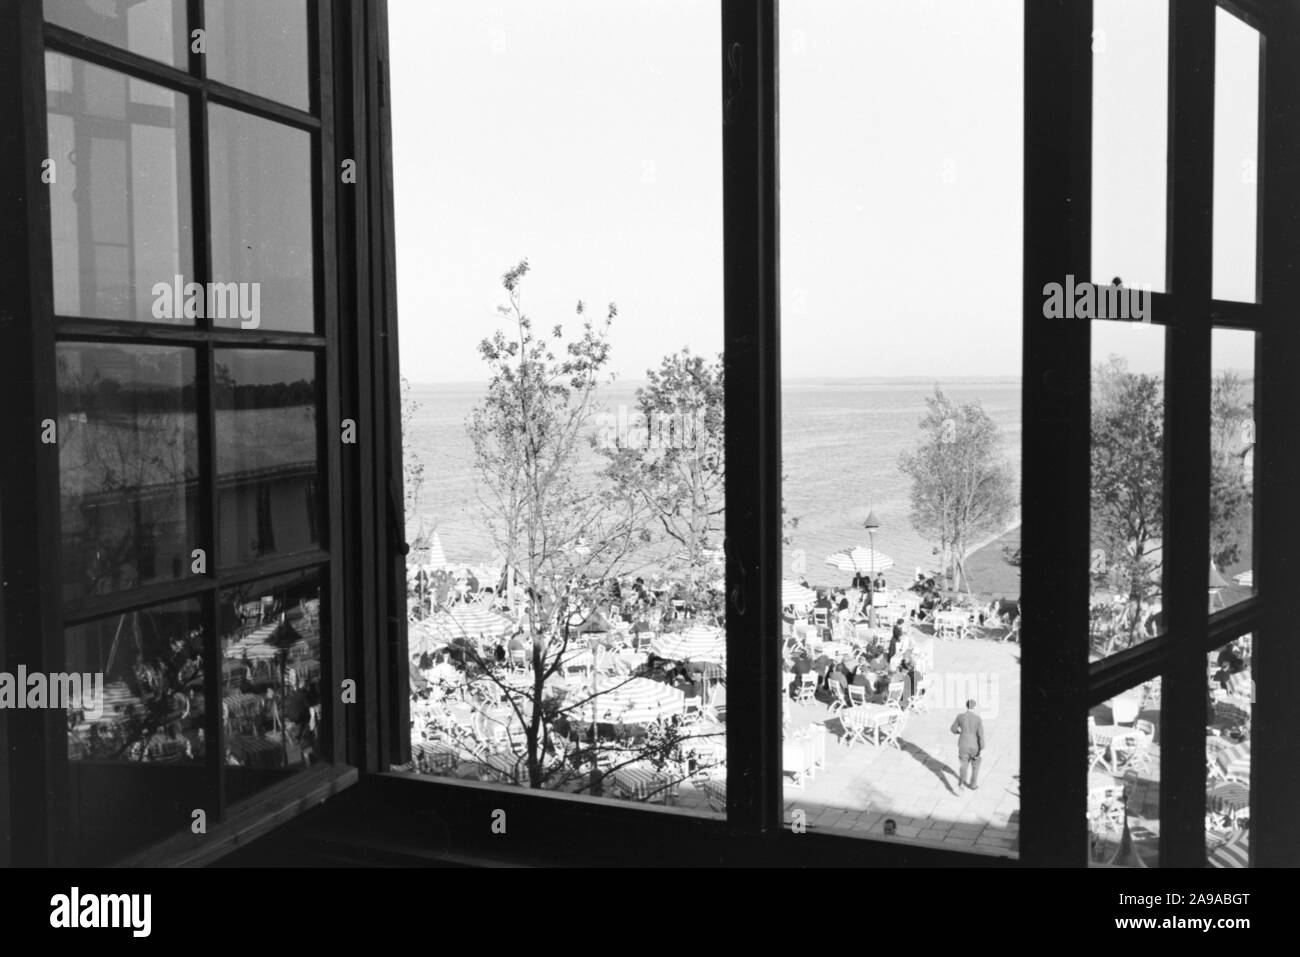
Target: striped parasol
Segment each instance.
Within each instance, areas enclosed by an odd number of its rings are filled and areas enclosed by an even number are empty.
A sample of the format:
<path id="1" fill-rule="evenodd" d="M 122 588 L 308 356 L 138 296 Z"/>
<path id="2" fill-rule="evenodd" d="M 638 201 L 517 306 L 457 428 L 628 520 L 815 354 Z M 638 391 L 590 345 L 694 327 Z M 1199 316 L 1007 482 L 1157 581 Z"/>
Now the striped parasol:
<path id="1" fill-rule="evenodd" d="M 865 546 L 859 545 L 827 556 L 826 564 L 843 571 L 864 574 L 873 576 L 894 566 L 894 560 L 884 553 Z"/>
<path id="2" fill-rule="evenodd" d="M 1243 831 L 1236 834 L 1223 844 L 1212 849 L 1208 855 L 1210 866 L 1223 869 L 1244 868 L 1249 867 L 1248 832 Z"/>
<path id="3" fill-rule="evenodd" d="M 1216 719 L 1226 723 L 1246 725 L 1250 723 L 1251 717 L 1251 705 L 1249 699 L 1240 697 L 1230 697 L 1217 700 L 1214 705 Z"/>
<path id="4" fill-rule="evenodd" d="M 593 693 L 593 703 L 597 720 L 601 722 L 630 724 L 651 722 L 661 717 L 682 712 L 685 698 L 684 693 L 666 684 L 646 678 L 607 678 L 597 675 Z"/>
<path id="5" fill-rule="evenodd" d="M 662 634 L 651 641 L 651 651 L 658 657 L 673 660 L 709 661 L 720 662 L 725 661 L 726 645 L 725 632 L 719 628 L 696 624 L 679 633 Z"/>
<path id="6" fill-rule="evenodd" d="M 1241 781 L 1249 782 L 1250 774 L 1250 746 L 1248 742 L 1221 749 L 1215 756 L 1215 760 L 1226 776 L 1235 778 Z"/>
<path id="7" fill-rule="evenodd" d="M 1228 811 L 1235 812 L 1248 808 L 1250 803 L 1250 789 L 1248 785 L 1239 781 L 1225 781 L 1215 786 L 1207 792 L 1207 805 L 1211 810 L 1222 813 Z"/>
<path id="8" fill-rule="evenodd" d="M 798 583 L 786 580 L 782 581 L 782 592 L 781 603 L 782 607 L 806 607 L 812 605 L 817 599 L 817 594 L 810 589 Z"/>
<path id="9" fill-rule="evenodd" d="M 449 562 L 439 536 L 435 531 L 432 535 L 425 559 L 421 564 L 422 568 L 427 571 L 453 570 L 453 566 Z"/>
<path id="10" fill-rule="evenodd" d="M 1251 677 L 1251 673 L 1249 669 L 1228 676 L 1226 689 L 1230 694 L 1249 699 L 1251 695 L 1253 683 Z"/>

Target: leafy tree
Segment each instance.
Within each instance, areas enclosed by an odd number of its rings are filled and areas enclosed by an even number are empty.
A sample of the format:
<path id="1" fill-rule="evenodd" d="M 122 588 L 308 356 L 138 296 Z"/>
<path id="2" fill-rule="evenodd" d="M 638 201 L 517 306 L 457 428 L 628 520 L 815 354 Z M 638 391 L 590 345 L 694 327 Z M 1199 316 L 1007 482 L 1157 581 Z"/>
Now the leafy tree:
<path id="1" fill-rule="evenodd" d="M 724 529 L 725 495 L 724 368 L 721 359 L 709 361 L 686 350 L 665 357 L 659 369 L 648 371 L 648 383 L 636 392 L 641 428 L 627 434 L 620 428 L 595 440 L 609 464 L 604 473 L 624 495 L 639 501 L 649 510 L 667 543 L 684 551 L 680 560 L 686 575 L 688 600 L 698 605 L 714 593 L 709 589 L 709 552 L 720 544 Z"/>
<path id="2" fill-rule="evenodd" d="M 1015 478 L 1009 465 L 1000 456 L 998 428 L 978 401 L 957 405 L 936 385 L 934 395 L 926 398 L 927 411 L 920 421 L 922 439 L 916 448 L 900 455 L 900 469 L 911 478 L 911 520 L 915 530 L 939 541 L 941 565 L 946 569 L 953 589 L 970 586 L 963 563 L 970 546 L 978 537 L 1001 531 L 1015 510 Z"/>
<path id="3" fill-rule="evenodd" d="M 1158 601 L 1161 593 L 1161 564 L 1159 556 L 1163 531 L 1163 388 L 1158 376 L 1131 372 L 1123 358 L 1114 355 L 1094 368 L 1091 425 L 1092 436 L 1091 481 L 1093 562 L 1092 569 L 1095 585 L 1109 585 L 1124 594 L 1132 611 L 1127 617 L 1128 643 L 1133 643 L 1144 620 L 1139 612 Z"/>
<path id="4" fill-rule="evenodd" d="M 1216 377 L 1212 384 L 1211 407 L 1211 488 L 1210 510 L 1212 559 L 1221 569 L 1238 562 L 1243 536 L 1243 521 L 1249 516 L 1253 489 L 1244 479 L 1241 454 L 1246 446 L 1253 443 L 1253 404 L 1247 397 L 1247 383 L 1239 374 L 1228 371 Z"/>
<path id="5" fill-rule="evenodd" d="M 567 339 L 560 324 L 547 335 L 539 334 L 522 306 L 521 282 L 529 270 L 526 259 L 502 276 L 509 303 L 498 310 L 510 327 L 482 341 L 479 351 L 492 373 L 485 396 L 472 412 L 468 423 L 485 522 L 524 601 L 519 621 L 530 647 L 531 686 L 523 693 L 504 696 L 524 730 L 524 758 L 533 787 L 543 787 L 547 779 L 547 753 L 554 750 L 556 727 L 566 714 L 548 682 L 563 675 L 579 632 L 604 599 L 604 582 L 619 573 L 646 538 L 644 505 L 623 489 L 584 479 L 579 451 L 589 439 L 598 410 L 597 393 L 610 359 L 609 331 L 618 311 L 611 303 L 604 319 L 594 324 L 579 301 L 580 335 Z M 493 682 L 505 687 L 500 675 L 479 656 L 474 667 Z M 515 608 L 516 588 L 508 588 L 511 607 Z"/>

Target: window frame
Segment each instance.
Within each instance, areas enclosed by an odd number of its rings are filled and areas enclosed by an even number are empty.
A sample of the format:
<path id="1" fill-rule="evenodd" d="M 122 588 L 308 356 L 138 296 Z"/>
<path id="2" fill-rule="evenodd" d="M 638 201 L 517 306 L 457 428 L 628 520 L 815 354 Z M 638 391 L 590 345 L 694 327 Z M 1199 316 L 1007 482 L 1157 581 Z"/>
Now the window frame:
<path id="1" fill-rule="evenodd" d="M 324 436 L 345 416 L 359 424 L 355 447 L 329 441 L 323 493 L 329 504 L 329 550 L 292 566 L 329 563 L 327 675 L 357 680 L 358 704 L 328 709 L 335 761 L 362 769 L 360 786 L 331 803 L 345 819 L 346 841 L 387 858 L 626 863 L 629 851 L 646 863 L 1026 866 L 1082 866 L 1086 861 L 1086 708 L 1137 682 L 1162 675 L 1166 733 L 1162 769 L 1160 865 L 1203 866 L 1203 654 L 1236 634 L 1254 630 L 1260 665 L 1254 737 L 1253 864 L 1293 863 L 1300 844 L 1300 782 L 1287 770 L 1300 760 L 1300 741 L 1285 731 L 1297 712 L 1287 690 L 1300 676 L 1300 645 L 1287 641 L 1286 587 L 1300 561 L 1287 553 L 1300 528 L 1300 452 L 1283 443 L 1289 409 L 1300 408 L 1300 327 L 1300 277 L 1283 255 L 1300 219 L 1300 129 L 1288 116 L 1286 91 L 1300 90 L 1300 8 L 1235 3 L 1267 33 L 1259 174 L 1269 200 L 1259 208 L 1260 303 L 1220 303 L 1209 300 L 1213 80 L 1196 66 L 1213 47 L 1213 0 L 1171 2 L 1169 294 L 1155 296 L 1153 321 L 1166 326 L 1166 367 L 1192 372 L 1166 381 L 1166 508 L 1182 522 L 1168 526 L 1167 635 L 1088 666 L 1089 442 L 1089 326 L 1043 320 L 1041 288 L 1067 274 L 1090 275 L 1091 0 L 1033 0 L 1025 3 L 1022 568 L 1021 840 L 1018 861 L 919 845 L 788 831 L 782 820 L 780 669 L 780 380 L 777 0 L 720 0 L 728 484 L 729 779 L 727 820 L 592 799 L 388 773 L 409 758 L 400 397 L 386 0 L 313 3 L 316 117 L 42 24 L 39 0 L 0 3 L 0 87 L 22 95 L 0 97 L 0 234 L 16 255 L 0 261 L 0 377 L 11 412 L 0 419 L 4 492 L 25 507 L 0 506 L 5 579 L 0 664 L 59 671 L 63 621 L 59 603 L 41 600 L 59 577 L 57 457 L 38 442 L 39 424 L 54 403 L 54 324 L 23 319 L 51 315 L 49 205 L 39 174 L 45 146 L 43 57 L 45 36 L 77 55 L 188 91 L 201 108 L 209 99 L 315 129 L 316 270 L 323 324 L 318 335 L 262 333 L 261 345 L 307 346 L 325 353 Z M 1265 330 L 1270 347 L 1257 347 L 1256 596 L 1207 619 L 1202 554 L 1208 554 L 1209 336 L 1213 325 Z M 0 848 L 0 863 L 66 862 L 62 714 L 24 711 L 0 719 L 0 741 L 14 757 L 0 768 L 0 824 L 23 823 Z M 202 347 L 253 343 L 249 333 L 62 319 L 58 335 L 116 340 L 131 336 Z M 191 115 L 192 163 L 207 162 L 203 109 Z M 209 212 L 193 223 L 206 279 Z M 497 808 L 511 820 L 508 846 L 489 827 Z M 356 184 L 339 183 L 341 158 L 357 161 Z M 215 592 L 228 583 L 218 577 L 191 592 Z M 269 563 L 239 580 L 283 569 Z M 205 176 L 192 185 L 206 205 Z"/>

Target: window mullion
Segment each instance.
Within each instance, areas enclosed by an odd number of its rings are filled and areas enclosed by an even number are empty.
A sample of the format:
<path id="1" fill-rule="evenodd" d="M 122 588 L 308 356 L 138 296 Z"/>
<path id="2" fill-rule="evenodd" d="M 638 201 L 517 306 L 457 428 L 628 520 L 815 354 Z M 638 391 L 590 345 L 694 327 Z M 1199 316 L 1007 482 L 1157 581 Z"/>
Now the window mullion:
<path id="1" fill-rule="evenodd" d="M 1166 628 L 1179 639 L 1178 652 L 1170 657 L 1163 683 L 1160 862 L 1162 866 L 1200 866 L 1204 859 L 1204 781 L 1205 639 L 1208 628 L 1207 574 L 1210 562 L 1209 519 L 1212 240 L 1215 12 L 1213 0 L 1171 4 L 1169 183 L 1169 285 L 1183 306 L 1166 327 L 1165 412 L 1165 511 L 1162 548 L 1165 574 L 1164 612 Z"/>

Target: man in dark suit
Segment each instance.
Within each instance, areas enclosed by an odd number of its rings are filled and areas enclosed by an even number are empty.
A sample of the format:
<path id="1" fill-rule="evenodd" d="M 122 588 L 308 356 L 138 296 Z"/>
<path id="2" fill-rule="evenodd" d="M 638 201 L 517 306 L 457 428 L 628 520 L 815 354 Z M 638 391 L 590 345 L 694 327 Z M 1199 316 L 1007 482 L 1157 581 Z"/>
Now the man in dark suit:
<path id="1" fill-rule="evenodd" d="M 951 728 L 951 732 L 959 735 L 958 743 L 959 755 L 959 787 L 963 785 L 977 791 L 977 779 L 981 758 L 985 745 L 984 731 L 981 717 L 975 712 L 976 702 L 973 698 L 966 702 L 967 710 L 957 716 Z M 968 764 L 970 769 L 968 781 L 967 772 Z"/>

